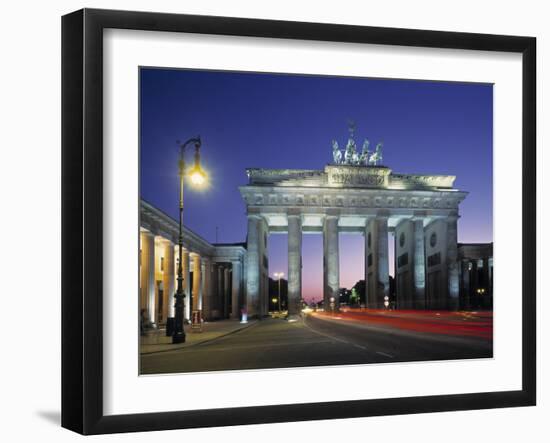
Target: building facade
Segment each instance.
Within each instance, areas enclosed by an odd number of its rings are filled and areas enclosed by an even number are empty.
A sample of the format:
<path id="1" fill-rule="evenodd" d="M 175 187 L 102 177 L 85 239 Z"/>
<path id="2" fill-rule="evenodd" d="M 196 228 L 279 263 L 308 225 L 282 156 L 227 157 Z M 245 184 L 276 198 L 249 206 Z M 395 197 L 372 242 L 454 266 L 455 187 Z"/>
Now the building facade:
<path id="1" fill-rule="evenodd" d="M 478 309 L 492 309 L 493 305 L 493 243 L 479 243 L 475 244 L 458 244 L 458 254 L 460 274 L 460 307 L 467 310 Z"/>
<path id="2" fill-rule="evenodd" d="M 246 306 L 244 292 L 244 272 L 246 252 L 244 244 L 211 244 L 185 227 L 182 235 L 184 236 L 183 263 L 184 290 L 186 295 L 184 318 L 190 320 L 192 310 L 200 310 L 205 321 L 228 318 L 240 318 L 240 310 Z M 140 268 L 139 272 L 140 310 L 144 312 L 151 326 L 156 327 L 164 325 L 169 317 L 174 317 L 174 296 L 177 282 L 178 250 L 177 244 L 179 232 L 178 222 L 143 200 L 140 203 Z"/>

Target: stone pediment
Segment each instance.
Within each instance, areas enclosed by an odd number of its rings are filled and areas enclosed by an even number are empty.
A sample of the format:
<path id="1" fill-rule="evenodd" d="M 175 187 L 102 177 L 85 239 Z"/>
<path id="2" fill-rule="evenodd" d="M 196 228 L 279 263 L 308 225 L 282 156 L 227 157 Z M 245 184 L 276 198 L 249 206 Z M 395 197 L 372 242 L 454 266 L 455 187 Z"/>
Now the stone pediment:
<path id="1" fill-rule="evenodd" d="M 251 168 L 247 170 L 249 181 L 248 186 L 296 187 L 319 188 L 365 188 L 405 190 L 452 190 L 455 176 L 444 175 L 394 174 L 390 168 L 382 166 L 359 166 L 338 164 L 340 165 L 328 165 L 322 170 L 276 169 Z"/>
<path id="2" fill-rule="evenodd" d="M 388 188 L 389 180 L 389 176 L 391 172 L 390 168 L 380 167 L 374 167 L 343 165 L 329 165 L 325 167 L 325 173 L 328 178 L 328 183 L 329 187 L 355 187 L 378 188 Z"/>

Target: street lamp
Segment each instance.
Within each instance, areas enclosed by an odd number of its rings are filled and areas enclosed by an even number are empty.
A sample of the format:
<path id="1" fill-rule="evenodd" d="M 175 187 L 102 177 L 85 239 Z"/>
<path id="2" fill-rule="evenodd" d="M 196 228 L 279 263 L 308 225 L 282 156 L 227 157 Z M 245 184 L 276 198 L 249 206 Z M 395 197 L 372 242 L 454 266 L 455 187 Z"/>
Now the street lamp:
<path id="1" fill-rule="evenodd" d="M 199 187 L 205 183 L 206 179 L 206 175 L 200 164 L 200 158 L 201 138 L 198 136 L 188 140 L 183 143 L 177 140 L 177 144 L 180 148 L 180 156 L 178 164 L 178 170 L 180 182 L 179 191 L 179 224 L 178 253 L 179 257 L 177 273 L 177 290 L 174 296 L 175 300 L 175 309 L 174 330 L 172 340 L 172 344 L 184 343 L 186 339 L 184 328 L 184 313 L 185 305 L 184 300 L 186 295 L 183 289 L 182 251 L 183 249 L 183 204 L 184 186 L 186 174 L 186 166 L 184 157 L 185 149 L 190 145 L 194 145 L 195 149 L 194 158 L 194 164 L 192 169 L 187 173 L 192 186 Z"/>
<path id="2" fill-rule="evenodd" d="M 284 273 L 282 272 L 276 273 L 278 272 L 274 273 L 274 277 L 278 279 L 278 309 L 280 313 L 281 311 L 281 278 L 284 277 Z"/>

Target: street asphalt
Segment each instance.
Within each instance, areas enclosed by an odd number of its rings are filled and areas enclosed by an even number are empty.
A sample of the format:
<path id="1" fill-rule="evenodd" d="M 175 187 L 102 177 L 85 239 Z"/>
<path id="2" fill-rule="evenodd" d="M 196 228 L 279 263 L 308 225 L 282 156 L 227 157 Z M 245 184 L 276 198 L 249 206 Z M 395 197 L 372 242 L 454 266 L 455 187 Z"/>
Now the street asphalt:
<path id="1" fill-rule="evenodd" d="M 380 327 L 309 315 L 297 322 L 288 322 L 282 319 L 265 319 L 241 331 L 208 342 L 177 350 L 141 356 L 141 374 L 148 374 L 275 368 L 376 363 L 386 363 L 410 361 L 443 360 L 481 358 L 491 358 L 493 353 L 491 340 L 479 338 L 450 336 Z"/>

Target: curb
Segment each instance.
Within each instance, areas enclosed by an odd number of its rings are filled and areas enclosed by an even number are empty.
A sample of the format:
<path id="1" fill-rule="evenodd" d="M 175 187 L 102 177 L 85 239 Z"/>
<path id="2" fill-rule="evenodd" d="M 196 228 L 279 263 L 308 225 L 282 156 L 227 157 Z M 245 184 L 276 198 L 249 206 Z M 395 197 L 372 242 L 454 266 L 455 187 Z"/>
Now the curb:
<path id="1" fill-rule="evenodd" d="M 174 351 L 204 344 L 208 343 L 244 330 L 258 323 L 259 321 L 255 320 L 249 322 L 241 327 L 232 330 L 214 337 L 193 343 L 186 343 L 181 346 L 176 347 L 168 349 L 148 351 L 149 352 L 139 352 L 140 356 Z"/>

